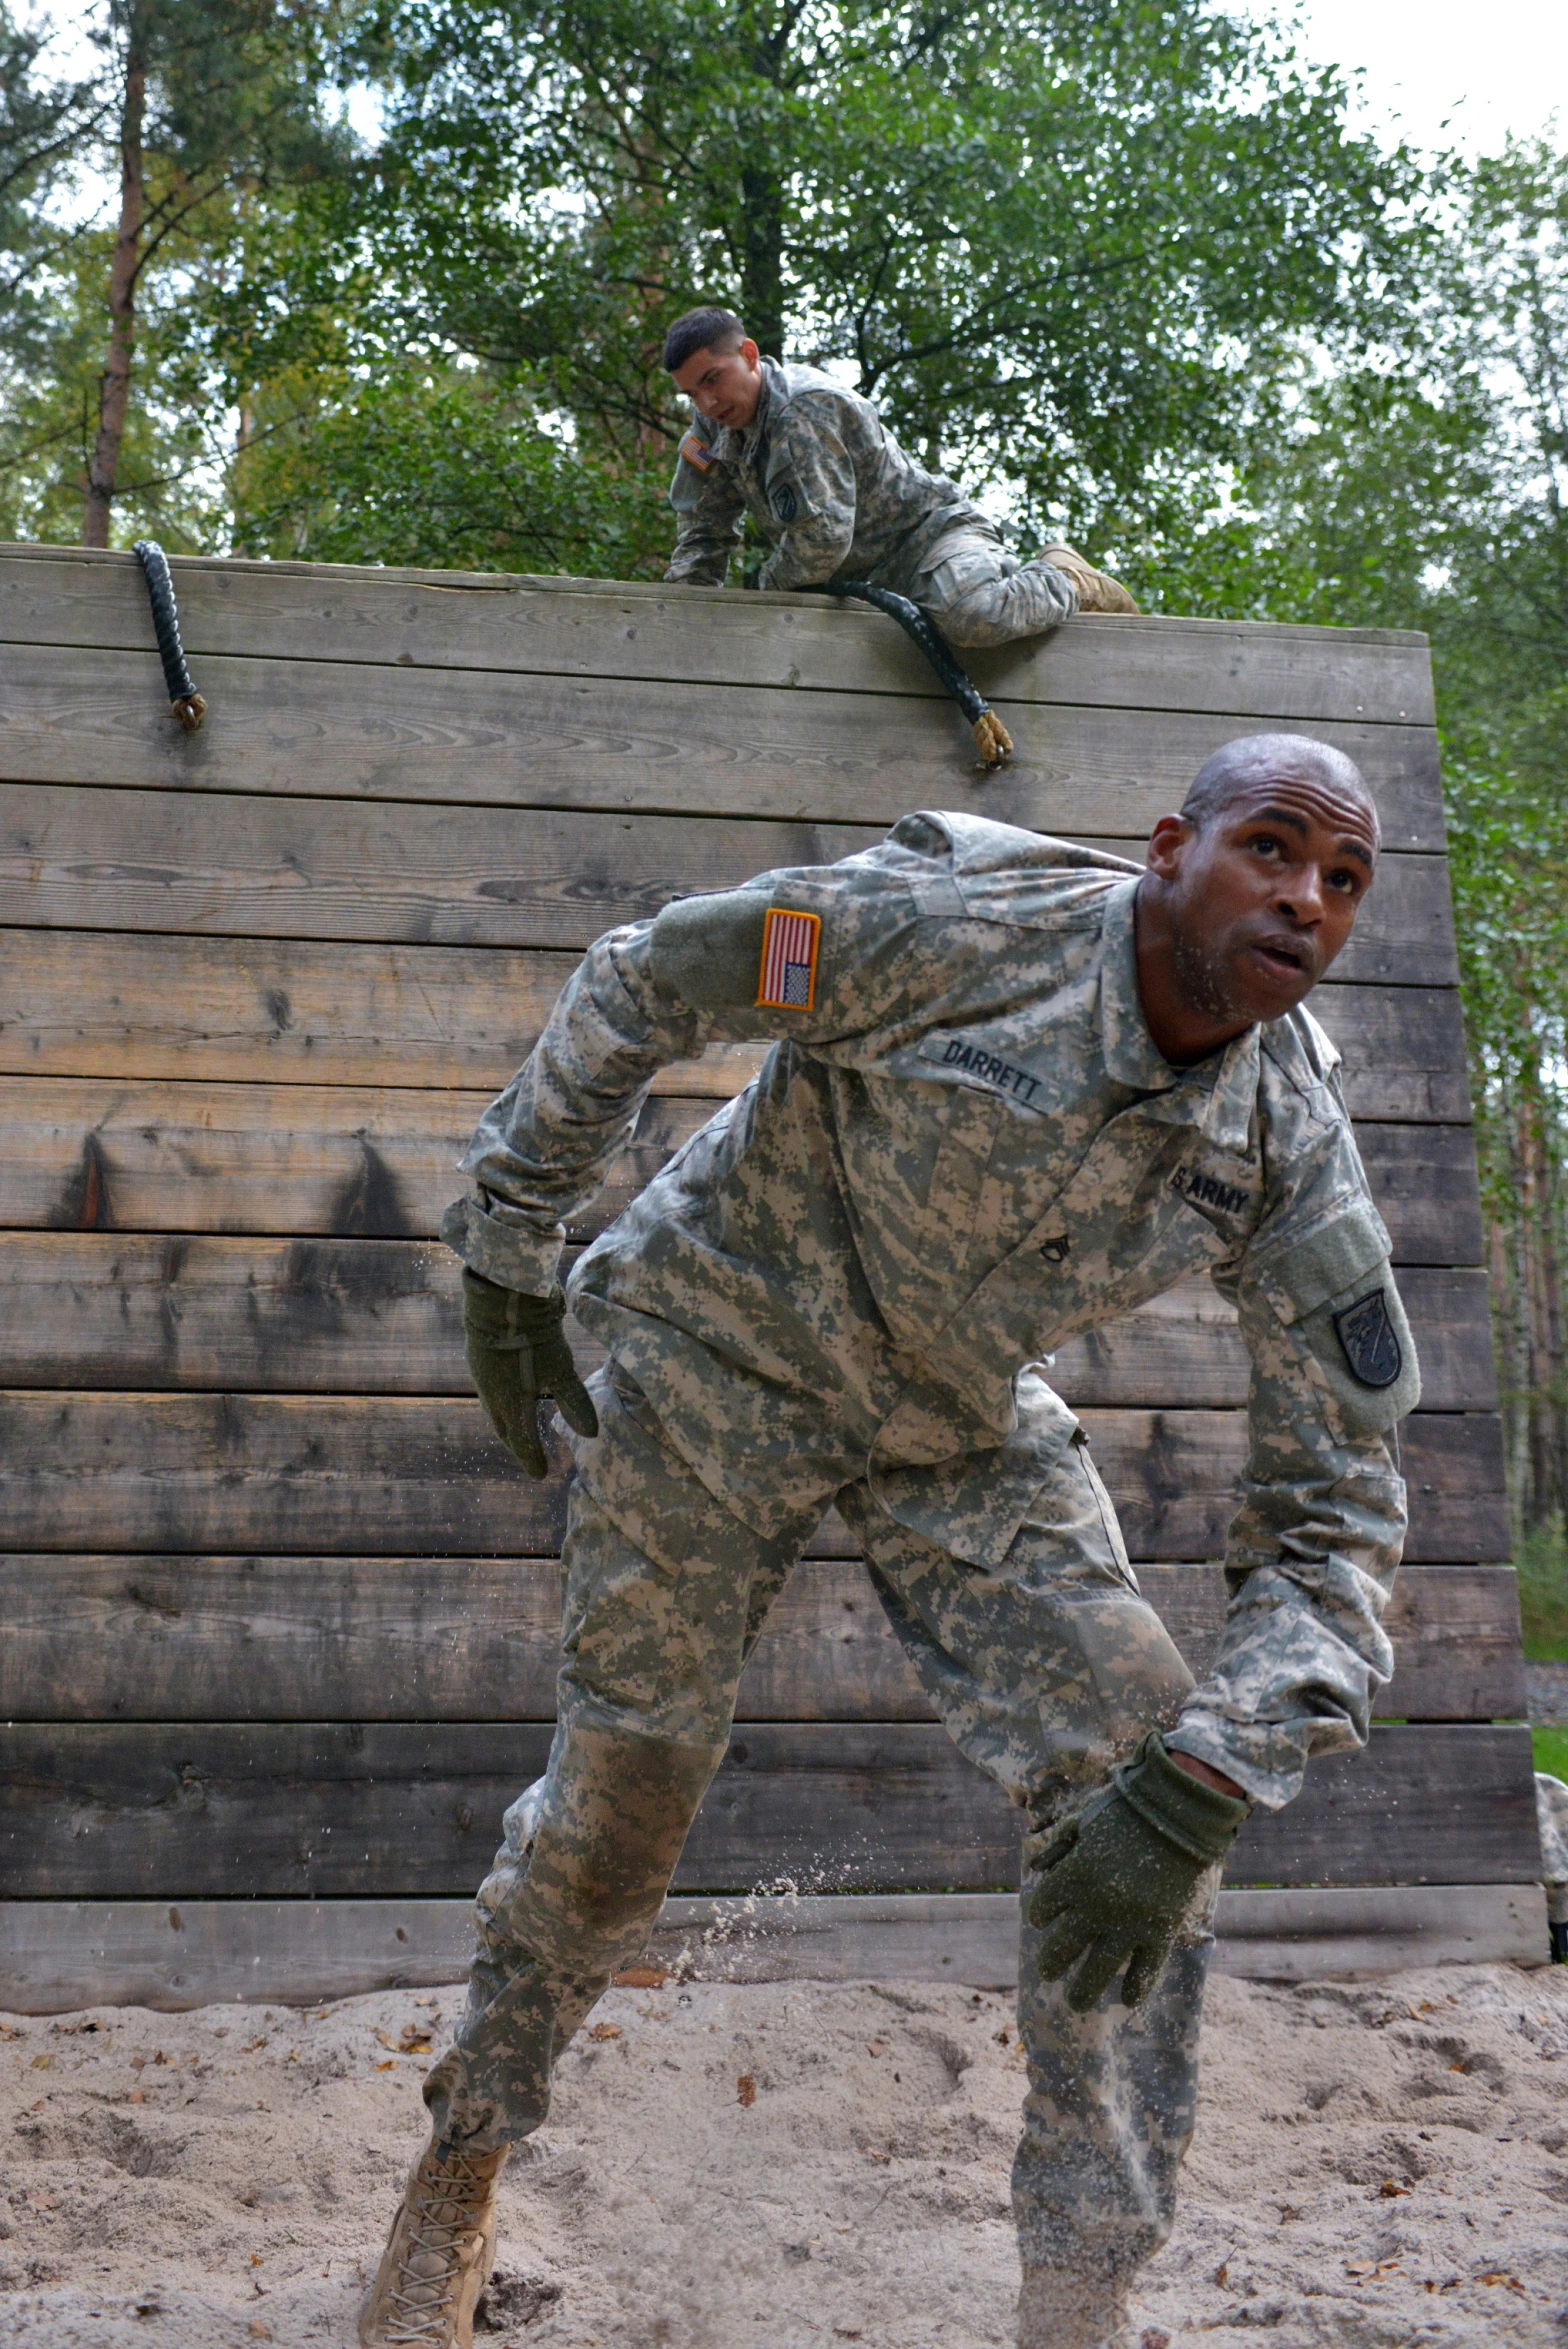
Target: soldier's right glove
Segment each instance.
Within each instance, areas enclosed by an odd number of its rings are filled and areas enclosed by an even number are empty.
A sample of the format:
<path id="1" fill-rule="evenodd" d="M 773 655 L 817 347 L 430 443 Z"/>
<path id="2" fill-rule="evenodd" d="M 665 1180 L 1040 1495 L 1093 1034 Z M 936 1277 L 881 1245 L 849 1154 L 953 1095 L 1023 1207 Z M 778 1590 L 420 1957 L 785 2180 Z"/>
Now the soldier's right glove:
<path id="1" fill-rule="evenodd" d="M 1039 1862 L 1045 1878 L 1029 1902 L 1029 1922 L 1045 1933 L 1037 1961 L 1042 1979 L 1056 1981 L 1078 1964 L 1066 2001 L 1077 2012 L 1090 2010 L 1116 1975 L 1126 1968 L 1121 2001 L 1130 2008 L 1142 2002 L 1158 1978 L 1201 1877 L 1226 1855 L 1251 1805 L 1212 1789 L 1177 1766 L 1156 1730 L 1147 1736 L 1130 1762 L 1113 1772 L 1111 1784 L 1090 1798 L 1046 1848 Z"/>
<path id="2" fill-rule="evenodd" d="M 465 1267 L 462 1276 L 465 1353 L 471 1377 L 496 1435 L 533 1478 L 546 1478 L 550 1468 L 538 1426 L 538 1404 L 552 1398 L 569 1425 L 584 1437 L 598 1434 L 594 1405 L 578 1375 L 564 1331 L 565 1298 L 558 1284 L 544 1297 L 526 1295 L 498 1285 Z"/>

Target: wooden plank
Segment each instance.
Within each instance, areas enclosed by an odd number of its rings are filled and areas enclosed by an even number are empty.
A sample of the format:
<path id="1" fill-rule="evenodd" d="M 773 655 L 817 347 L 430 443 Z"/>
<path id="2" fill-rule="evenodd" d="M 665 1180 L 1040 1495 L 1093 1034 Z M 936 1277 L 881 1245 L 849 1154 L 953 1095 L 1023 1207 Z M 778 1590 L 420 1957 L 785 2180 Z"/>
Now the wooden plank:
<path id="1" fill-rule="evenodd" d="M 118 1393 L 11 1390 L 0 1394 L 0 1442 L 8 1542 L 17 1550 L 539 1555 L 559 1549 L 564 1504 L 559 1480 L 536 1485 L 490 1436 L 477 1402 L 459 1397 Z M 1246 1454 L 1245 1414 L 1232 1411 L 1093 1410 L 1083 1414 L 1134 1559 L 1199 1560 L 1219 1557 Z M 1494 1414 L 1416 1414 L 1400 1432 L 1412 1516 L 1406 1555 L 1414 1562 L 1497 1560 L 1508 1554 L 1500 1427 Z M 831 1521 L 813 1550 L 845 1554 Z"/>
<path id="2" fill-rule="evenodd" d="M 1356 1121 L 1356 1139 L 1374 1198 L 1393 1239 L 1400 1264 L 1478 1265 L 1483 1262 L 1484 1248 L 1476 1156 L 1472 1137 L 1460 1128 L 1392 1124 L 1368 1119 Z"/>
<path id="3" fill-rule="evenodd" d="M 327 946 L 311 942 L 0 929 L 0 1067 L 8 1072 L 100 1077 L 264 1081 L 280 1076 L 304 1085 L 480 1086 L 490 1098 L 527 1056 L 578 955 L 487 949 Z M 755 1047 L 710 1049 L 699 1063 L 675 1064 L 655 1080 L 654 1091 L 727 1099 L 747 1082 L 763 1057 Z M 1429 1096 L 1424 1064 L 1437 1050 L 1427 1033 L 1445 1017 L 1439 997 L 1413 1043 L 1412 1098 Z"/>
<path id="4" fill-rule="evenodd" d="M 53 1556 L 35 1553 L 0 1557 L 0 1717 L 21 1720 L 548 1720 L 554 1717 L 562 1580 L 556 1559 Z M 739 1720 L 933 1720 L 935 1716 L 858 1562 L 809 1558 L 797 1565 L 742 1676 Z M 1515 1575 L 1504 1566 L 1405 1566 L 1384 1619 L 1396 1652 L 1395 1676 L 1376 1704 L 1379 1717 L 1465 1720 L 1521 1717 L 1525 1709 Z M 1197 1676 L 1207 1672 L 1226 1610 L 1223 1576 L 1217 1565 L 1144 1565 L 1138 1579 Z"/>
<path id="5" fill-rule="evenodd" d="M 1409 1565 L 1400 1568 L 1383 1622 L 1396 1651 L 1394 1676 L 1375 1701 L 1374 1714 L 1381 1719 L 1476 1721 L 1523 1718 L 1525 1698 L 1516 1576 L 1507 1565 Z M 1138 1568 L 1139 1586 L 1160 1615 L 1195 1676 L 1202 1678 L 1210 1667 L 1225 1615 L 1223 1570 L 1213 1564 L 1145 1564 Z M 817 1573 L 847 1575 L 849 1567 L 822 1565 Z"/>
<path id="6" fill-rule="evenodd" d="M 186 1236 L 57 1231 L 0 1233 L 0 1377 L 11 1386 L 213 1389 L 282 1392 L 438 1394 L 471 1390 L 462 1350 L 459 1261 L 441 1242 L 429 1240 Z M 1052 1380 L 1075 1406 L 1232 1406 L 1246 1403 L 1250 1370 L 1233 1309 L 1206 1280 L 1187 1283 L 1061 1347 Z M 1497 1405 L 1485 1272 L 1417 1267 L 1400 1272 L 1400 1287 L 1415 1335 L 1428 1411 L 1487 1410 Z"/>
<path id="7" fill-rule="evenodd" d="M 576 955 L 460 947 L 374 946 L 81 931 L 0 930 L 0 1073 L 217 1081 L 498 1090 L 527 1055 Z M 1354 1112 L 1398 1122 L 1467 1124 L 1471 1115 L 1457 990 L 1332 985 L 1316 989 L 1311 1004 L 1345 1054 L 1347 1100 Z M 728 1047 L 663 1072 L 655 1091 L 724 1098 L 740 1088 L 761 1061 L 756 1048 Z"/>
<path id="8" fill-rule="evenodd" d="M 463 1894 L 487 1867 L 507 1802 L 546 1765 L 551 1731 L 546 1726 L 329 1723 L 266 1725 L 204 1724 L 10 1725 L 0 1729 L 0 1862 L 13 1897 L 95 1899 L 133 1896 L 156 1883 L 165 1899 Z M 694 1825 L 673 1882 L 676 1891 L 731 1891 L 793 1883 L 799 1890 L 999 1889 L 1016 1883 L 1022 1813 L 932 1725 L 748 1724 L 739 1729 Z M 1227 1877 L 1235 1883 L 1531 1882 L 1540 1870 L 1528 1728 L 1431 1726 L 1375 1729 L 1367 1753 L 1319 1758 L 1298 1801 L 1280 1814 L 1255 1813 L 1239 1836 Z"/>
<path id="9" fill-rule="evenodd" d="M 1130 1553 L 1137 1559 L 1195 1560 L 1220 1556 L 1247 1450 L 1244 1414 L 1201 1411 L 1095 1411 L 1083 1412 L 1099 1467 L 1120 1512 Z M 1411 1521 L 1405 1555 L 1412 1560 L 1450 1562 L 1503 1559 L 1510 1551 L 1499 1420 L 1492 1414 L 1447 1415 L 1418 1413 L 1402 1424 L 1400 1439 Z"/>
<path id="10" fill-rule="evenodd" d="M 164 1082 L 111 1086 L 93 1080 L 0 1078 L 0 1226 L 30 1228 L 431 1237 L 462 1181 L 454 1166 L 491 1094 L 402 1088 L 339 1088 Z M 1402 1263 L 1472 1263 L 1480 1256 L 1480 1221 L 1473 1143 L 1463 1129 L 1361 1123 L 1356 1129 L 1368 1175 Z M 635 1141 L 602 1197 L 568 1228 L 575 1241 L 602 1230 L 711 1112 L 711 1101 L 659 1098 L 646 1105 Z"/>
<path id="11" fill-rule="evenodd" d="M 0 1913 L 0 2011 L 41 2016 L 123 2004 L 169 2014 L 219 2002 L 308 2006 L 381 1990 L 461 1983 L 474 1939 L 470 1901 L 392 1898 L 370 1901 L 8 1902 Z M 1018 1899 L 1011 1892 L 868 1895 L 750 1896 L 740 1901 L 676 1895 L 667 1901 L 649 1947 L 648 1960 L 697 1981 L 914 1980 L 1011 1991 L 1018 1973 Z M 1421 1966 L 1489 1963 L 1539 1967 L 1548 1944 L 1544 1896 L 1538 1885 L 1444 1885 L 1423 1887 L 1222 1889 L 1216 1909 L 1214 1968 L 1223 1973 L 1282 1982 L 1364 1977 Z"/>
<path id="12" fill-rule="evenodd" d="M 110 1084 L 88 1079 L 0 1077 L 0 1228 L 433 1238 L 445 1205 L 463 1186 L 455 1164 L 490 1097 L 490 1092 L 159 1081 Z M 1401 1264 L 1467 1265 L 1481 1260 L 1481 1227 L 1473 1141 L 1463 1128 L 1396 1126 L 1360 1123 L 1357 1134 L 1368 1176 Z M 603 1229 L 712 1112 L 712 1101 L 661 1097 L 646 1104 L 635 1140 L 601 1196 L 568 1227 L 571 1240 L 584 1241 Z"/>
<path id="13" fill-rule="evenodd" d="M 0 1077 L 0 1228 L 432 1238 L 446 1206 L 465 1186 L 455 1166 L 494 1091 L 162 1082 L 109 1084 L 93 1079 Z M 569 1239 L 582 1242 L 604 1229 L 714 1110 L 713 1100 L 662 1097 L 645 1104 L 636 1135 L 600 1197 L 568 1227 Z"/>
<path id="14" fill-rule="evenodd" d="M 830 862 L 876 843 L 881 827 L 710 818 L 697 827 L 681 817 L 630 812 L 614 819 L 544 808 L 520 824 L 511 810 L 407 805 L 364 807 L 349 801 L 0 784 L 0 920 L 20 925 L 264 937 L 581 950 L 618 922 L 651 917 L 674 897 L 731 886 L 771 867 Z M 1338 983 L 1451 984 L 1458 978 L 1445 859 L 1385 855 L 1375 888 L 1336 967 Z"/>
<path id="15" fill-rule="evenodd" d="M 85 786 L 111 776 L 140 791 L 311 793 L 351 799 L 589 810 L 891 823 L 911 805 L 954 806 L 1039 829 L 1100 830 L 1142 841 L 1221 743 L 1259 730 L 1255 718 L 1060 705 L 1036 712 L 1001 698 L 1018 750 L 1001 773 L 979 769 L 969 728 L 954 706 L 919 696 L 629 680 L 226 658 L 203 662 L 208 722 L 192 736 L 172 724 L 159 670 L 143 656 L 94 652 L 88 678 L 76 649 L 9 647 L 0 682 L 0 772 L 13 784 Z M 1431 852 L 1441 848 L 1437 739 L 1431 727 L 1319 721 L 1312 731 L 1357 759 L 1375 793 L 1389 847 Z"/>
<path id="16" fill-rule="evenodd" d="M 928 667 L 893 624 L 863 607 L 820 599 L 603 582 L 174 558 L 183 638 L 191 654 L 534 672 L 565 677 L 635 677 L 822 690 L 939 694 Z M 1081 622 L 999 652 L 964 656 L 989 691 L 1015 700 L 1247 713 L 1257 717 L 1434 722 L 1427 641 L 1413 633 L 1160 618 Z M 144 586 L 129 557 L 0 548 L 0 640 L 155 652 Z"/>

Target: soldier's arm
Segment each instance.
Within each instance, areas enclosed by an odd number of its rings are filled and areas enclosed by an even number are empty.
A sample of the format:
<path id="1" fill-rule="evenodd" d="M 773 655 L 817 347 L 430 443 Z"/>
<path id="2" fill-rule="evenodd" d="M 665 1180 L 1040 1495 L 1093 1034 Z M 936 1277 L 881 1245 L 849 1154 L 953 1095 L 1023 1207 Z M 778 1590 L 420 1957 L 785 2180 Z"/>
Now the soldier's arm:
<path id="1" fill-rule="evenodd" d="M 849 556 L 856 528 L 857 486 L 853 453 L 845 437 L 846 420 L 830 398 L 807 395 L 797 401 L 773 441 L 767 477 L 768 505 L 785 533 L 758 573 L 758 587 L 783 590 L 821 586 L 837 573 Z"/>
<path id="2" fill-rule="evenodd" d="M 729 467 L 714 459 L 701 435 L 691 431 L 684 437 L 669 498 L 677 516 L 676 541 L 665 578 L 668 583 L 724 585 L 731 556 L 739 543 L 744 517 L 744 503 Z"/>
<path id="3" fill-rule="evenodd" d="M 808 1042 L 843 1039 L 878 1021 L 901 996 L 922 907 L 909 879 L 925 861 L 897 843 L 921 819 L 906 819 L 888 844 L 837 865 L 764 874 L 740 889 L 675 902 L 654 919 L 607 933 L 591 947 L 556 1003 L 528 1061 L 483 1117 L 460 1164 L 476 1187 L 448 1210 L 441 1234 L 473 1270 L 506 1287 L 542 1295 L 555 1279 L 567 1221 L 590 1204 L 630 1138 L 653 1078 L 668 1063 L 697 1056 L 707 1044 L 791 1037 Z"/>
<path id="4" fill-rule="evenodd" d="M 1310 1755 L 1364 1745 L 1375 1695 L 1392 1673 L 1392 1652 L 1381 1622 L 1406 1532 L 1406 1494 L 1398 1463 L 1396 1425 L 1420 1397 L 1414 1345 L 1390 1270 L 1386 1235 L 1368 1194 L 1347 1125 L 1323 1156 L 1318 1176 L 1279 1218 L 1270 1218 L 1223 1288 L 1234 1295 L 1250 1357 L 1249 1454 L 1243 1501 L 1229 1531 L 1226 1564 L 1230 1601 L 1222 1638 L 1209 1674 L 1188 1700 L 1168 1743 L 1224 1772 L 1264 1808 L 1279 1808 L 1296 1796 Z"/>

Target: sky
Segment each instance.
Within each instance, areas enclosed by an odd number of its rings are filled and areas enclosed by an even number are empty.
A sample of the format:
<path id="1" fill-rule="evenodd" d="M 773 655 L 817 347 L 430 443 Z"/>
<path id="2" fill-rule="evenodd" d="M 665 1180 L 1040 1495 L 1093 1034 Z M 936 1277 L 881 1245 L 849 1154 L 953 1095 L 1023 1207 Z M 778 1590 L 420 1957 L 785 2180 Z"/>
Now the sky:
<path id="1" fill-rule="evenodd" d="M 1313 61 L 1365 69 L 1363 120 L 1373 131 L 1402 135 L 1419 147 L 1456 146 L 1473 155 L 1496 150 L 1509 133 L 1528 136 L 1544 129 L 1555 107 L 1560 135 L 1568 138 L 1568 0 L 1497 0 L 1483 10 L 1472 0 L 1300 0 L 1281 9 L 1274 0 L 1221 0 L 1228 14 L 1258 18 L 1295 14 L 1304 51 Z"/>

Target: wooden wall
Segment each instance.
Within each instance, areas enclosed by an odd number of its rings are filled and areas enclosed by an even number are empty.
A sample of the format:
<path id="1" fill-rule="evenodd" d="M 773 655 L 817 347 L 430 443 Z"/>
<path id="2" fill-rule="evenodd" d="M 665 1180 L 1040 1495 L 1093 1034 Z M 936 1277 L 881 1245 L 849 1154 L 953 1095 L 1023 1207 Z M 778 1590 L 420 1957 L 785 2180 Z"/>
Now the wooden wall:
<path id="1" fill-rule="evenodd" d="M 520 1061 L 578 951 L 608 924 L 772 865 L 847 854 L 913 805 L 970 809 L 1132 853 L 1218 743 L 1268 725 L 1309 729 L 1354 753 L 1378 792 L 1388 848 L 1377 890 L 1316 1008 L 1345 1051 L 1348 1093 L 1423 1357 L 1425 1402 L 1404 1435 L 1414 1523 L 1392 1623 L 1400 1660 L 1369 1755 L 1317 1767 L 1298 1806 L 1248 1826 L 1230 1874 L 1236 1884 L 1520 1884 L 1538 1871 L 1511 1575 L 1426 645 L 1407 634 L 1095 619 L 977 664 L 1020 745 L 1012 770 L 977 775 L 964 726 L 889 622 L 806 598 L 249 563 L 175 563 L 185 639 L 211 718 L 189 738 L 168 717 L 140 575 L 129 557 L 16 548 L 0 554 L 0 1449 L 5 1491 L 0 1582 L 0 1870 L 11 1901 L 350 1900 L 468 1894 L 490 1857 L 503 1807 L 548 1749 L 563 1491 L 531 1485 L 489 1437 L 461 1363 L 455 1262 L 432 1238 L 474 1116 Z M 820 1889 L 989 1888 L 1014 1878 L 1017 1818 L 934 1725 L 833 1520 L 788 1590 L 747 1677 L 733 1748 L 681 1862 L 682 1887 L 717 1892 L 787 1875 Z M 1145 1586 L 1196 1664 L 1219 1626 L 1218 1555 L 1243 1450 L 1244 1361 L 1227 1308 L 1199 1287 L 1180 1290 L 1063 1352 L 1057 1379 L 1089 1427 Z M 755 1065 L 733 1050 L 665 1074 L 616 1191 L 572 1237 L 582 1242 Z"/>

